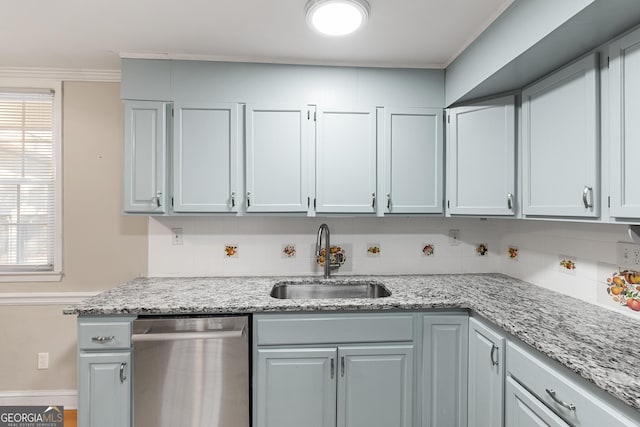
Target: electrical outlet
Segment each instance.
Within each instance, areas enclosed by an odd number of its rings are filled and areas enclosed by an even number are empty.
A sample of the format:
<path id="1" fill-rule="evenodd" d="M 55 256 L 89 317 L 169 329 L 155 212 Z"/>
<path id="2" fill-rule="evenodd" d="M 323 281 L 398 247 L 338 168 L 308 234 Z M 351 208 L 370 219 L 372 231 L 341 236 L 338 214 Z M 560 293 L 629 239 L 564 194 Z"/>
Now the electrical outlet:
<path id="1" fill-rule="evenodd" d="M 620 268 L 627 269 L 635 271 L 640 271 L 640 245 L 637 245 L 630 243 L 617 242 L 617 263 Z"/>
<path id="2" fill-rule="evenodd" d="M 456 229 L 450 229 L 449 232 L 449 244 L 452 245 L 459 245 L 460 235 L 460 230 Z"/>
<path id="3" fill-rule="evenodd" d="M 175 245 L 183 245 L 183 229 L 181 228 L 173 228 L 171 229 L 172 235 L 172 244 Z"/>
<path id="4" fill-rule="evenodd" d="M 37 358 L 38 356 L 37 363 L 37 368 L 40 370 L 44 370 L 49 368 L 49 354 L 50 353 L 47 352 L 43 353 L 38 353 Z"/>

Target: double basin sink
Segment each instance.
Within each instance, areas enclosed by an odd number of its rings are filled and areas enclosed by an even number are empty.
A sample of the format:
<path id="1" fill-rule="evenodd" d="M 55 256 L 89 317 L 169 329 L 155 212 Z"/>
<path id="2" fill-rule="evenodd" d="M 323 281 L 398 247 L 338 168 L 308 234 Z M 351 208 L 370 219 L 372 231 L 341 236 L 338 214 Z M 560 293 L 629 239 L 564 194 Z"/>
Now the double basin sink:
<path id="1" fill-rule="evenodd" d="M 269 296 L 280 299 L 329 299 L 336 298 L 340 299 L 351 298 L 381 298 L 390 296 L 391 292 L 381 283 L 376 281 L 368 280 L 310 279 L 302 280 L 288 280 L 277 282 L 273 287 Z"/>

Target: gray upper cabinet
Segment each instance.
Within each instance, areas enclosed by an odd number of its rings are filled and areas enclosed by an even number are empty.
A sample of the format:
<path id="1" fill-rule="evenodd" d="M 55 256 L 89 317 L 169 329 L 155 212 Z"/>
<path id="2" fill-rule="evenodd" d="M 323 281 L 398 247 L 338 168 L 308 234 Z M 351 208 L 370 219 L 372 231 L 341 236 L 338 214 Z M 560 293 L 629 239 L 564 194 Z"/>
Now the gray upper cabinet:
<path id="1" fill-rule="evenodd" d="M 124 213 L 133 213 L 162 214 L 167 212 L 167 204 L 166 177 L 165 173 L 166 163 L 167 129 L 167 103 L 152 101 L 132 101 L 124 100 L 124 117 L 123 206 Z"/>
<path id="2" fill-rule="evenodd" d="M 487 426 L 498 427 L 503 426 L 504 398 L 505 359 L 505 338 L 474 318 L 469 318 L 469 353 L 468 398 L 468 409 L 469 427 L 483 427 Z"/>
<path id="3" fill-rule="evenodd" d="M 384 199 L 379 201 L 385 205 L 383 213 L 442 213 L 443 159 L 443 109 L 417 108 L 413 109 L 400 109 L 390 108 L 385 110 L 385 128 L 384 145 L 385 165 L 384 178 L 385 190 Z"/>
<path id="4" fill-rule="evenodd" d="M 246 187 L 245 202 L 246 212 L 306 212 L 309 204 L 308 184 L 309 180 L 309 157 L 310 145 L 312 113 L 307 106 L 282 107 L 251 105 L 246 105 Z"/>
<path id="5" fill-rule="evenodd" d="M 448 111 L 447 154 L 447 213 L 453 215 L 481 215 L 512 216 L 515 212 L 515 147 L 516 143 L 515 120 L 515 96 L 507 96 L 468 106 L 453 108 Z"/>
<path id="6" fill-rule="evenodd" d="M 174 107 L 173 179 L 173 212 L 237 212 L 238 134 L 237 126 L 238 108 L 237 104 L 204 104 L 175 102 Z"/>
<path id="7" fill-rule="evenodd" d="M 592 54 L 525 88 L 522 93 L 522 156 L 523 178 L 523 214 L 530 215 L 572 217 L 598 217 L 600 192 L 599 183 L 599 82 L 598 54 Z"/>
<path id="8" fill-rule="evenodd" d="M 640 218 L 640 168 L 636 164 L 640 156 L 640 122 L 638 118 L 640 107 L 640 30 L 631 33 L 611 44 L 609 48 L 609 58 L 610 62 L 609 75 L 610 101 L 609 109 L 610 115 L 610 142 L 611 146 L 610 179 L 610 216 L 621 218 Z"/>
<path id="9" fill-rule="evenodd" d="M 316 130 L 317 137 L 316 146 L 316 213 L 376 213 L 376 162 L 376 112 L 375 108 L 351 109 L 326 109 L 318 108 Z"/>

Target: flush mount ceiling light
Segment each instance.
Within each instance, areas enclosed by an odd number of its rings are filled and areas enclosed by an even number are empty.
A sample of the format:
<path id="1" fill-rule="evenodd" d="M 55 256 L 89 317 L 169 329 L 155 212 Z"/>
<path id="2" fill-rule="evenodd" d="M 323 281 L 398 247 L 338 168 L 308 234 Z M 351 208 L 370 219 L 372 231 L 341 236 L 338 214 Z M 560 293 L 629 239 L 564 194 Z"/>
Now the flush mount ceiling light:
<path id="1" fill-rule="evenodd" d="M 369 3 L 365 0 L 309 0 L 305 8 L 307 23 L 313 29 L 323 34 L 333 36 L 340 36 L 349 34 L 355 31 L 359 28 L 367 21 L 370 9 Z"/>

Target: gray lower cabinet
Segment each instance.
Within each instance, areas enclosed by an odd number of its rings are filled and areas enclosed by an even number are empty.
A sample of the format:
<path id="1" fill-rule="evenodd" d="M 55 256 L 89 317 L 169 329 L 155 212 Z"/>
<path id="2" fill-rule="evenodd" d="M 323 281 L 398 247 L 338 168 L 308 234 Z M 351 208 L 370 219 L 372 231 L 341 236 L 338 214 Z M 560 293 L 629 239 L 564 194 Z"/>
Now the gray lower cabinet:
<path id="1" fill-rule="evenodd" d="M 336 425 L 336 370 L 337 348 L 289 348 L 287 349 L 259 349 L 257 353 L 257 418 L 254 423 L 259 427 L 296 427 L 302 425 L 310 427 L 332 427 Z"/>
<path id="2" fill-rule="evenodd" d="M 78 404 L 79 410 L 78 425 L 84 427 L 126 427 L 131 425 L 131 383 L 130 379 L 131 351 L 95 353 L 82 352 L 79 356 L 79 385 Z"/>
<path id="3" fill-rule="evenodd" d="M 468 427 L 484 427 L 488 426 L 497 427 L 503 426 L 505 341 L 504 337 L 482 322 L 472 317 L 469 321 L 469 360 L 468 383 Z"/>
<path id="4" fill-rule="evenodd" d="M 467 412 L 468 316 L 464 314 L 439 315 L 435 314 L 422 315 L 423 340 L 422 347 L 422 371 L 420 388 L 422 392 L 421 417 L 421 427 L 467 427 Z"/>
<path id="5" fill-rule="evenodd" d="M 534 396 L 523 387 L 510 377 L 506 381 L 506 406 L 505 410 L 506 414 L 506 427 L 539 427 L 543 426 L 552 427 L 568 427 L 570 426 L 556 415 Z M 483 424 L 486 426 L 490 426 L 494 424 Z"/>
<path id="6" fill-rule="evenodd" d="M 132 376 L 131 351 L 131 323 L 134 317 L 79 317 L 78 322 L 78 346 L 79 350 L 78 365 L 78 427 L 126 427 L 131 426 L 131 380 Z"/>
<path id="7" fill-rule="evenodd" d="M 414 389 L 414 355 L 413 332 L 416 318 L 414 314 L 362 314 L 308 315 L 254 315 L 254 342 L 258 345 L 254 355 L 254 426 L 259 427 L 387 427 L 412 427 L 414 423 L 413 411 Z"/>

